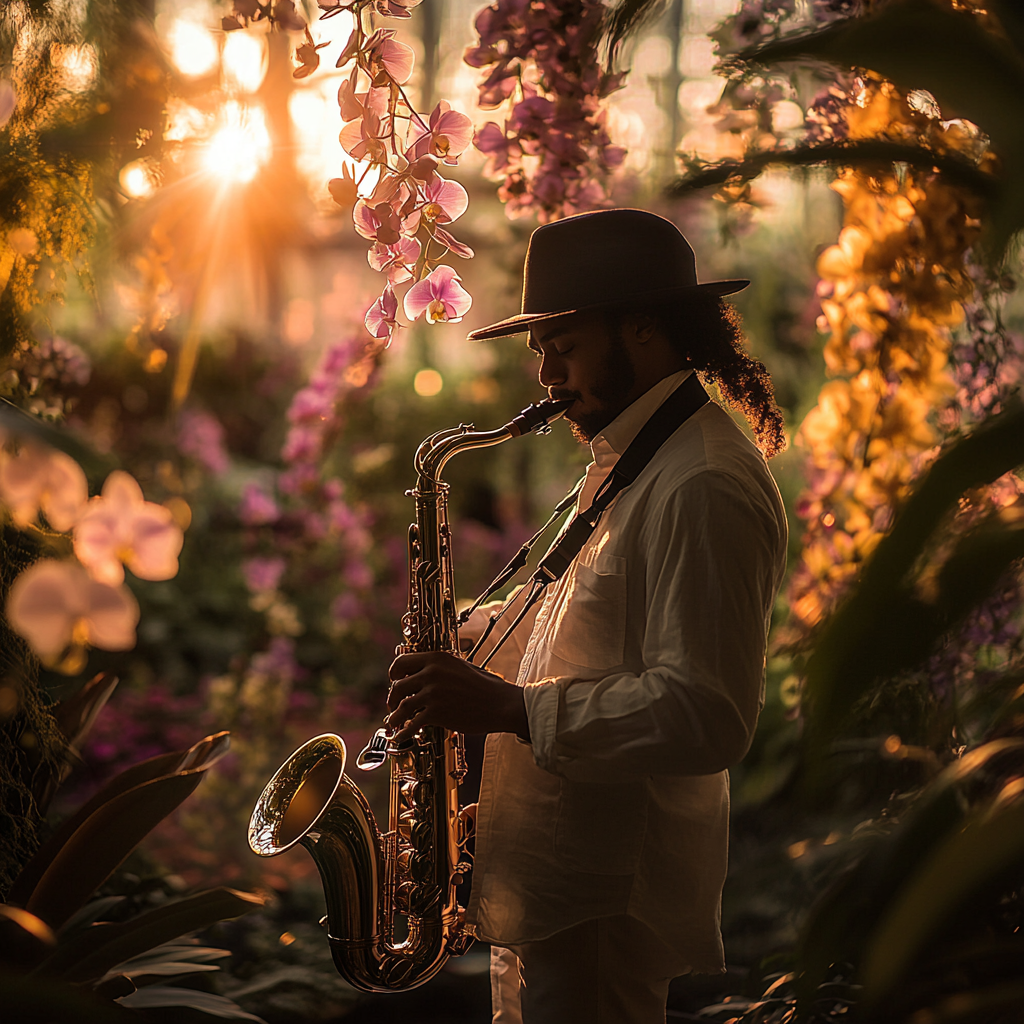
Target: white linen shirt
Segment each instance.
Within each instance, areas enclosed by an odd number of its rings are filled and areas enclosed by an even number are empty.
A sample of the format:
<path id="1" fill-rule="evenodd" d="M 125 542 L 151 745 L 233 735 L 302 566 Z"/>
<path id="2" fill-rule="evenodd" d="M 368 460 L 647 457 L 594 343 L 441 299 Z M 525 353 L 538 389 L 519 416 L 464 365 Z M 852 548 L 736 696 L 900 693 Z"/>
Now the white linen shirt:
<path id="1" fill-rule="evenodd" d="M 531 741 L 527 744 L 511 734 L 491 734 L 486 743 L 477 823 L 476 862 L 466 921 L 479 939 L 504 946 L 539 940 L 591 918 L 627 913 L 644 922 L 680 954 L 680 972 L 721 970 L 720 900 L 727 864 L 729 793 L 727 767 L 744 757 L 763 701 L 767 627 L 784 571 L 787 527 L 782 501 L 763 458 L 725 411 L 712 401 L 696 412 L 664 443 L 632 486 L 617 495 L 577 559 L 536 608 L 509 639 L 489 667 L 524 686 Z M 584 508 L 643 424 L 691 371 L 681 371 L 659 382 L 596 437 L 579 508 Z"/>

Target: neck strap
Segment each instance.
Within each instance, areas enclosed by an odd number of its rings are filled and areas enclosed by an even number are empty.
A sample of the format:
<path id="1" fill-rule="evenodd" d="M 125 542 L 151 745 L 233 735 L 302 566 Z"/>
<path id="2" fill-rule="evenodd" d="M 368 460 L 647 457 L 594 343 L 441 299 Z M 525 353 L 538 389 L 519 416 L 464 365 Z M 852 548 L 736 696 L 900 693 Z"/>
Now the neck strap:
<path id="1" fill-rule="evenodd" d="M 634 482 L 659 449 L 687 419 L 710 401 L 696 374 L 692 373 L 682 384 L 671 393 L 644 425 L 619 459 L 599 489 L 589 508 L 576 514 L 568 526 L 538 565 L 528 585 L 530 589 L 525 605 L 480 666 L 485 667 L 540 597 L 545 588 L 564 574 L 594 531 L 601 516 L 618 494 Z M 487 628 L 469 656 L 471 661 L 508 607 L 507 603 L 492 615 Z"/>

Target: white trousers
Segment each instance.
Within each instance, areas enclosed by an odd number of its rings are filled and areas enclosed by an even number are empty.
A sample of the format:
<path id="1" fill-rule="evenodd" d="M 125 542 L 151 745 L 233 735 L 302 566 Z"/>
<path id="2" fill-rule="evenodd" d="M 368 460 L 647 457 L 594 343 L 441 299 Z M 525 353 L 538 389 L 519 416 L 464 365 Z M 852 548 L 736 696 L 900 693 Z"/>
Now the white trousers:
<path id="1" fill-rule="evenodd" d="M 677 954 L 640 921 L 625 915 L 590 920 L 542 940 L 507 948 L 491 947 L 492 1024 L 665 1024 L 667 995 L 671 979 L 688 971 Z"/>

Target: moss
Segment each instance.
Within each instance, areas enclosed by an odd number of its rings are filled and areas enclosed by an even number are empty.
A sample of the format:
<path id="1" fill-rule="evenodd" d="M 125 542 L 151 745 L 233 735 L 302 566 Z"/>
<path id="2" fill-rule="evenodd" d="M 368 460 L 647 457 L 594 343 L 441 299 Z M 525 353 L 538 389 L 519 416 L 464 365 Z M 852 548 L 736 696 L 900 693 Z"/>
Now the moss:
<path id="1" fill-rule="evenodd" d="M 25 643 L 0 616 L 0 687 L 17 695 L 13 711 L 0 721 L 0 898 L 4 897 L 21 867 L 39 846 L 42 819 L 41 804 L 57 782 L 65 759 L 66 743 L 51 712 L 48 697 L 39 686 L 39 664 Z M 6 526 L 0 532 L 0 598 L 5 602 L 8 589 L 14 578 L 38 557 L 38 549 L 29 536 Z"/>

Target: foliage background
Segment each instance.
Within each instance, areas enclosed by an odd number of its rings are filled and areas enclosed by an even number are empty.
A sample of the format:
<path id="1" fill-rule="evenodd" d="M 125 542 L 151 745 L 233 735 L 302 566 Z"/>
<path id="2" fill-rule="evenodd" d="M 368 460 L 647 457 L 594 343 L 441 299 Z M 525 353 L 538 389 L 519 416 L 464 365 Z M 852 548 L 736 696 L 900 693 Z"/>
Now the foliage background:
<path id="1" fill-rule="evenodd" d="M 215 937 L 237 953 L 220 989 L 271 1020 L 418 1012 L 471 1021 L 486 1001 L 480 956 L 460 960 L 419 1002 L 362 1003 L 334 977 L 315 921 L 322 902 L 311 862 L 301 853 L 262 863 L 247 851 L 244 828 L 258 790 L 294 745 L 329 728 L 357 749 L 378 721 L 405 591 L 405 538 L 413 451 L 430 431 L 466 420 L 488 428 L 540 395 L 532 358 L 517 341 L 470 346 L 464 333 L 516 310 L 521 266 L 533 219 L 509 220 L 474 151 L 451 173 L 471 194 L 459 234 L 478 254 L 458 267 L 475 303 L 462 324 L 414 325 L 384 350 L 368 344 L 361 319 L 379 287 L 365 261 L 365 245 L 323 187 L 341 171 L 333 64 L 345 33 L 333 32 L 316 73 L 296 81 L 287 36 L 253 29 L 217 34 L 219 6 L 11 4 L 0 25 L 18 107 L 0 136 L 2 393 L 14 404 L 71 431 L 94 455 L 85 465 L 94 491 L 114 466 L 132 472 L 150 500 L 167 503 L 190 521 L 178 576 L 163 582 L 130 581 L 143 611 L 137 647 L 122 655 L 95 650 L 77 677 L 4 667 L 3 729 L 18 758 L 47 758 L 43 704 L 70 695 L 99 670 L 121 678 L 54 810 L 57 819 L 124 766 L 228 728 L 234 745 L 193 799 L 155 831 L 113 884 L 134 895 L 219 883 L 259 887 L 276 899 L 269 910 L 220 927 Z M 613 185 L 613 203 L 651 208 L 675 220 L 695 246 L 702 277 L 748 277 L 755 283 L 737 298 L 753 353 L 769 366 L 791 433 L 803 439 L 771 464 L 790 511 L 792 576 L 775 612 L 766 705 L 752 751 L 733 772 L 733 854 L 722 922 L 731 970 L 723 980 L 679 982 L 672 1003 L 682 1016 L 725 996 L 754 995 L 761 978 L 791 965 L 809 909 L 830 881 L 901 820 L 945 763 L 1012 725 L 1019 640 L 1019 589 L 1016 575 L 920 663 L 869 682 L 830 739 L 829 757 L 810 757 L 805 739 L 807 659 L 831 604 L 844 593 L 937 453 L 1009 398 L 1022 347 L 1015 249 L 998 271 L 978 256 L 985 209 L 977 195 L 940 175 L 890 160 L 851 170 L 779 166 L 806 141 L 880 140 L 963 154 L 984 169 L 984 139 L 922 110 L 882 77 L 786 67 L 776 76 L 749 64 L 726 82 L 712 73 L 714 40 L 725 55 L 799 28 L 795 5 L 676 0 L 656 9 L 626 45 L 627 85 L 607 100 L 609 136 L 629 151 Z M 459 459 L 450 468 L 459 589 L 468 597 L 486 582 L 584 468 L 586 452 L 560 431 Z M 426 0 L 400 28 L 418 57 L 410 90 L 425 111 L 443 96 L 481 125 L 495 115 L 476 108 L 478 72 L 462 63 L 476 3 Z M 901 344 L 914 364 L 873 377 L 882 405 L 909 409 L 889 433 L 889 475 L 839 455 L 860 436 L 848 403 L 824 431 L 823 397 Z M 972 492 L 918 563 L 942 565 L 953 542 L 995 509 L 1015 509 L 1016 485 L 1003 479 L 1003 497 Z M 266 142 L 217 166 L 214 133 L 230 104 L 261 108 Z M 967 315 L 962 322 L 898 260 L 923 226 L 926 266 L 941 265 Z M 815 4 L 818 21 L 872 13 L 873 5 Z M 230 53 L 227 40 L 243 34 L 259 42 L 256 68 Z M 855 304 L 888 288 L 884 324 Z M 20 843 L 31 845 L 37 827 L 22 792 Z M 914 333 L 943 358 L 930 364 L 905 338 Z M 20 533 L 5 530 L 5 559 L 20 559 Z M 709 167 L 718 191 L 695 191 Z M 320 445 L 320 457 L 302 455 L 301 437 Z M 26 57 L 25 25 L 32 21 L 35 45 Z"/>

